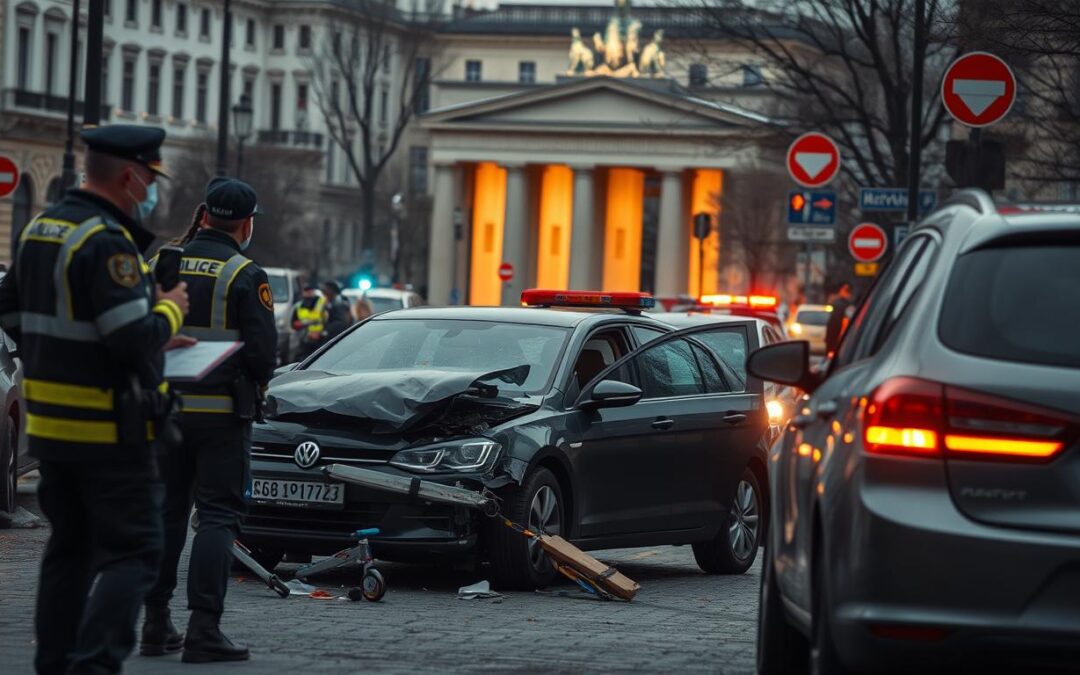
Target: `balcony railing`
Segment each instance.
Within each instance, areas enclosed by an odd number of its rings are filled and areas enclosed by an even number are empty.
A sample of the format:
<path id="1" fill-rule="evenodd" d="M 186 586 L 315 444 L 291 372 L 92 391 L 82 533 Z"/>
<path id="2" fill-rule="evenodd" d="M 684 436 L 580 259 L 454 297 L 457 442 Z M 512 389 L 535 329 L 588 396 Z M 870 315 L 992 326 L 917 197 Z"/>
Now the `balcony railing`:
<path id="1" fill-rule="evenodd" d="M 321 148 L 323 143 L 323 134 L 315 132 L 296 130 L 265 129 L 257 131 L 256 139 L 259 144 L 276 145 L 317 149 Z"/>
<path id="2" fill-rule="evenodd" d="M 4 91 L 4 107 L 9 110 L 17 109 L 47 113 L 63 116 L 67 114 L 68 97 L 42 93 L 19 89 L 9 89 Z M 102 121 L 108 121 L 113 107 L 103 103 L 100 114 Z M 75 100 L 75 116 L 82 118 L 84 110 L 84 102 L 80 100 Z"/>

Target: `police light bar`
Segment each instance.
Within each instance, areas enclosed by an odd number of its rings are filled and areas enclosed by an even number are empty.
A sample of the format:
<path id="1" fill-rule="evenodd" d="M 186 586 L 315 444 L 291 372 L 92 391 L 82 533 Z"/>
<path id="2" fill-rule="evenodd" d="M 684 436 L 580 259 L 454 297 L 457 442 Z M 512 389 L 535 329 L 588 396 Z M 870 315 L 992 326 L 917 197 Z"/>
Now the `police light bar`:
<path id="1" fill-rule="evenodd" d="M 655 300 L 649 293 L 629 292 L 570 291 L 562 291 L 535 289 L 524 290 L 521 296 L 522 305 L 537 307 L 605 307 L 639 311 L 654 308 Z"/>
<path id="2" fill-rule="evenodd" d="M 778 304 L 778 300 L 777 296 L 716 294 L 717 295 L 705 295 L 700 298 L 700 303 L 704 305 L 710 305 L 720 307 L 748 307 L 754 309 L 775 309 Z"/>

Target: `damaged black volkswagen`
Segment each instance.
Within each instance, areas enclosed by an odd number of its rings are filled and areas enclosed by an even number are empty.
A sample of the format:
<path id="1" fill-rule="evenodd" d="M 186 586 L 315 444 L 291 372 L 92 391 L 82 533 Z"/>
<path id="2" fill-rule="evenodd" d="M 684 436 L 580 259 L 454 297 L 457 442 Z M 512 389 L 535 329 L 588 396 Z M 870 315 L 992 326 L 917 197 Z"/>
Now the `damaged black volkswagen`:
<path id="1" fill-rule="evenodd" d="M 371 541 L 379 559 L 402 561 L 487 560 L 492 578 L 501 588 L 533 588 L 553 582 L 556 572 L 538 548 L 496 519 L 459 507 L 440 505 L 329 480 L 320 468 L 339 463 L 494 493 L 505 516 L 532 529 L 563 536 L 586 550 L 689 543 L 701 568 L 708 573 L 742 573 L 752 565 L 767 519 L 766 447 L 772 439 L 761 384 L 732 360 L 760 346 L 751 321 L 704 325 L 677 331 L 641 313 L 653 300 L 646 294 L 526 291 L 521 308 L 459 307 L 414 309 L 380 314 L 359 325 L 270 384 L 266 422 L 255 426 L 252 455 L 251 509 L 241 539 L 266 564 L 332 553 L 348 545 L 355 529 L 378 527 L 381 533 Z"/>

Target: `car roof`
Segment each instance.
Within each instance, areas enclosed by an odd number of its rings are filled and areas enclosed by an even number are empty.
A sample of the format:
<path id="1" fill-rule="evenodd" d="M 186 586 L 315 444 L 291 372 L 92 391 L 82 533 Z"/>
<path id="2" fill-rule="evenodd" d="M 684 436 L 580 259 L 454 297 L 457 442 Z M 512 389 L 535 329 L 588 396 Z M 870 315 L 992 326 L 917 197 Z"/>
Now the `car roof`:
<path id="1" fill-rule="evenodd" d="M 970 251 L 996 239 L 1007 237 L 1076 231 L 1080 231 L 1080 218 L 1075 205 L 1053 204 L 995 204 L 987 193 L 976 189 L 960 190 L 943 204 L 941 208 L 928 216 L 920 223 L 917 229 L 933 227 L 942 231 L 947 237 L 962 237 L 961 253 Z M 963 212 L 974 217 L 963 218 L 947 217 Z"/>
<path id="2" fill-rule="evenodd" d="M 377 315 L 371 320 L 406 319 L 410 320 L 435 319 L 488 321 L 575 328 L 580 325 L 630 319 L 636 322 L 664 327 L 662 323 L 651 318 L 633 314 L 616 309 L 515 307 L 449 306 L 411 308 L 407 312 L 393 311 Z"/>
<path id="3" fill-rule="evenodd" d="M 751 322 L 760 325 L 769 323 L 762 319 L 754 317 L 724 314 L 696 312 L 684 312 L 656 313 L 650 314 L 651 317 L 674 326 L 684 327 L 712 323 L 728 323 Z"/>
<path id="4" fill-rule="evenodd" d="M 269 275 L 271 274 L 285 276 L 299 276 L 300 272 L 297 270 L 287 268 L 271 267 L 263 267 L 263 271 Z"/>
<path id="5" fill-rule="evenodd" d="M 804 310 L 817 311 L 831 312 L 833 308 L 831 305 L 815 304 L 804 304 L 796 307 L 796 313 Z"/>
<path id="6" fill-rule="evenodd" d="M 355 294 L 361 295 L 365 297 L 382 298 L 400 299 L 412 294 L 414 292 L 405 290 L 384 288 L 372 288 L 365 292 L 357 289 Z"/>

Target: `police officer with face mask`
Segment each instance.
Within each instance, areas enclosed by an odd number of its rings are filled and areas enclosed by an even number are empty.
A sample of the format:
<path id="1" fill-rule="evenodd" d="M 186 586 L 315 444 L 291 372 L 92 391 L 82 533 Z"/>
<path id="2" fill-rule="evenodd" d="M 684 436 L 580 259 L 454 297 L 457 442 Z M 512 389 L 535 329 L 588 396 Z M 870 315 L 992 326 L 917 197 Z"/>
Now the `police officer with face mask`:
<path id="1" fill-rule="evenodd" d="M 30 222 L 20 234 L 11 272 L 0 283 L 0 324 L 18 344 L 25 369 L 23 384 L 30 451 L 40 462 L 39 504 L 53 528 L 42 559 L 35 620 L 37 647 L 35 666 L 39 673 L 116 673 L 135 644 L 135 622 L 145 594 L 155 579 L 162 549 L 161 484 L 152 443 L 176 434 L 169 421 L 173 400 L 163 379 L 163 349 L 175 344 L 188 304 L 184 283 L 165 293 L 154 286 L 142 254 L 155 237 L 141 225 L 157 202 L 157 180 L 165 175 L 159 153 L 166 132 L 146 126 L 113 125 L 81 132 L 86 148 L 84 183 Z"/>
<path id="2" fill-rule="evenodd" d="M 235 661 L 249 658 L 248 647 L 233 642 L 219 630 L 231 560 L 231 544 L 238 535 L 250 484 L 249 459 L 252 421 L 260 416 L 262 393 L 275 368 L 277 341 L 272 292 L 265 272 L 243 254 L 253 236 L 253 217 L 258 213 L 255 189 L 240 180 L 220 177 L 208 183 L 201 219 L 181 258 L 181 279 L 187 283 L 192 307 L 182 332 L 203 341 L 242 341 L 241 349 L 197 383 L 176 383 L 182 398 L 183 445 L 165 457 L 161 466 L 166 484 L 165 519 L 165 553 L 156 585 L 148 592 L 140 653 L 151 656 L 183 650 L 183 662 Z M 170 620 L 169 602 L 176 585 L 178 563 L 186 538 L 186 531 L 193 501 L 198 515 L 187 580 L 188 608 L 192 611 L 185 636 L 181 636 Z"/>

